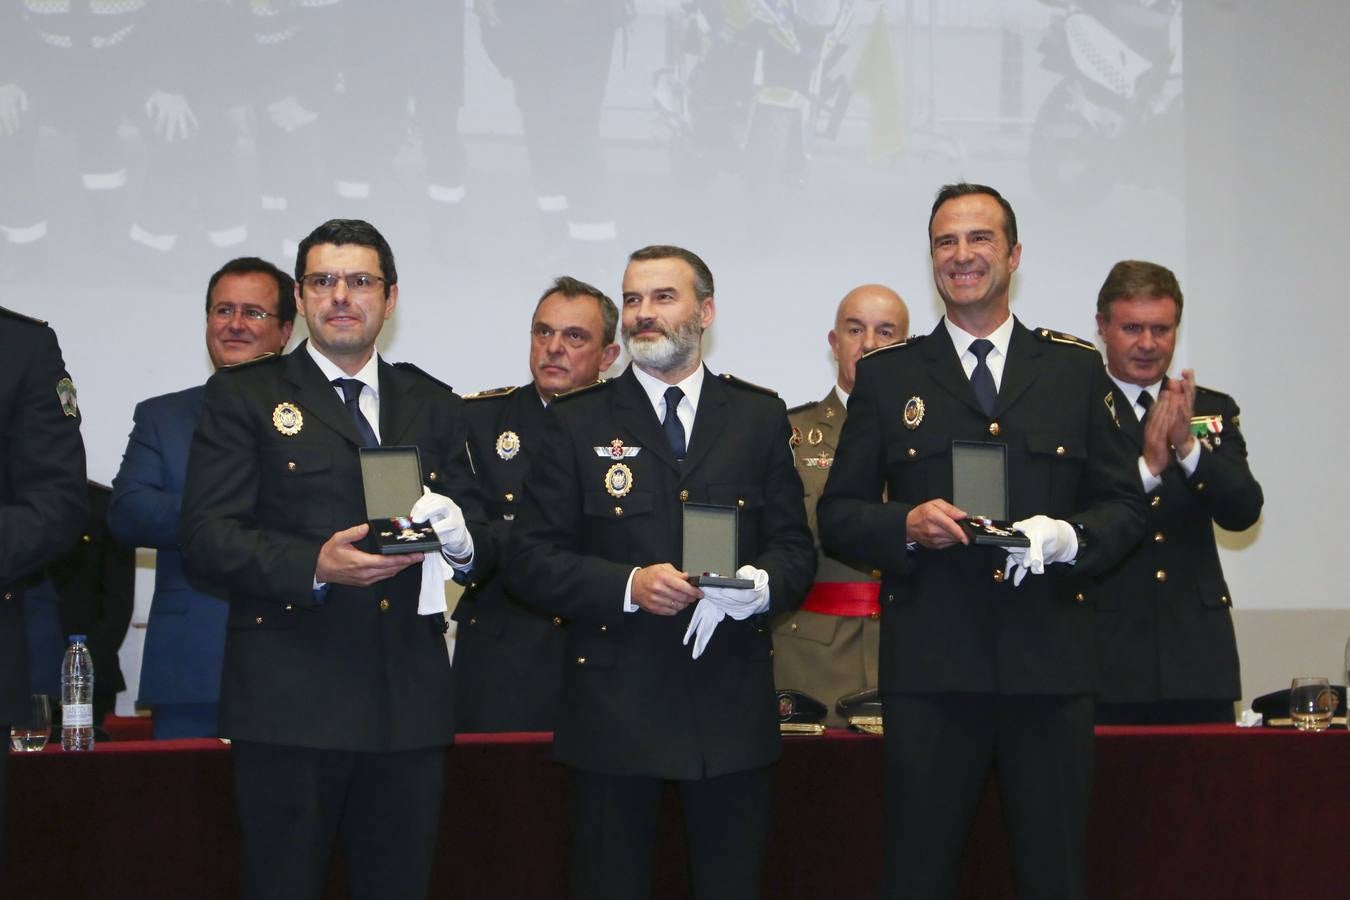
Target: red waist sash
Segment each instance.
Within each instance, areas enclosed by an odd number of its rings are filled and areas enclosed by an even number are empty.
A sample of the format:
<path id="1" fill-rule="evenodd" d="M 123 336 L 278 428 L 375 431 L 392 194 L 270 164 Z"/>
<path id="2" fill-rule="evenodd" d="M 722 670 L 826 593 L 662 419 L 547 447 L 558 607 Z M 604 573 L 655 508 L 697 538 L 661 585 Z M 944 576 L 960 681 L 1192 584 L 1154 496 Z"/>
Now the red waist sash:
<path id="1" fill-rule="evenodd" d="M 872 616 L 878 614 L 880 610 L 878 599 L 880 584 L 875 582 L 838 582 L 834 583 L 818 583 L 813 586 L 801 608 L 815 613 L 839 616 Z"/>

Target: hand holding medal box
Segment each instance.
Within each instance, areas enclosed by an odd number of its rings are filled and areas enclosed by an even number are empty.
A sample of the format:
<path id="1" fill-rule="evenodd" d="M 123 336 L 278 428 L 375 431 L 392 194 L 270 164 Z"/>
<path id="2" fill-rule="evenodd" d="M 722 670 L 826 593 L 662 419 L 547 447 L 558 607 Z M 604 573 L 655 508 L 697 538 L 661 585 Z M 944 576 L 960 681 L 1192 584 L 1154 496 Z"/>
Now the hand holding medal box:
<path id="1" fill-rule="evenodd" d="M 370 531 L 364 542 L 366 551 L 383 555 L 440 551 L 441 541 L 431 523 L 414 521 L 410 512 L 423 494 L 419 451 L 416 446 L 394 446 L 390 447 L 362 447 L 360 451 L 363 488 Z"/>

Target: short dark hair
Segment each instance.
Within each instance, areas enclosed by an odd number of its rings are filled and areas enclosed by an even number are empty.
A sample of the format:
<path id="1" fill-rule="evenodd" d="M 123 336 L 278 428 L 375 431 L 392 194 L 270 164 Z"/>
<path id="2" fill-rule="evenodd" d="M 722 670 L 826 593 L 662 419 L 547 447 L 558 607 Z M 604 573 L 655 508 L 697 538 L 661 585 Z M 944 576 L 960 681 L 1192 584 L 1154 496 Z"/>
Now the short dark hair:
<path id="1" fill-rule="evenodd" d="M 272 263 L 257 257 L 240 257 L 228 261 L 210 277 L 206 294 L 206 310 L 209 314 L 212 304 L 212 296 L 214 289 L 221 278 L 228 275 L 263 274 L 272 277 L 277 285 L 277 317 L 280 323 L 292 323 L 296 315 L 293 278 Z"/>
<path id="2" fill-rule="evenodd" d="M 295 279 L 298 283 L 304 278 L 307 255 L 312 247 L 323 244 L 364 246 L 373 248 L 377 251 L 386 298 L 389 294 L 391 287 L 397 283 L 397 273 L 392 249 L 381 233 L 370 223 L 357 219 L 330 219 L 313 230 L 299 245 L 295 266 Z"/>
<path id="3" fill-rule="evenodd" d="M 706 263 L 692 251 L 674 245 L 650 245 L 630 253 L 629 262 L 676 258 L 686 262 L 694 272 L 694 287 L 696 299 L 702 301 L 714 295 L 714 283 L 712 274 Z"/>
<path id="4" fill-rule="evenodd" d="M 613 301 L 596 287 L 573 277 L 563 275 L 556 277 L 552 283 L 538 298 L 535 308 L 536 314 L 543 301 L 554 294 L 561 294 L 571 300 L 582 296 L 593 298 L 597 303 L 602 318 L 604 345 L 615 343 L 619 313 Z"/>
<path id="5" fill-rule="evenodd" d="M 1172 298 L 1177 308 L 1177 322 L 1180 322 L 1183 303 L 1182 291 L 1174 273 L 1166 267 L 1152 262 L 1133 260 L 1125 260 L 1116 263 L 1109 272 L 1098 294 L 1096 311 L 1105 319 L 1109 321 L 1111 304 L 1118 300 L 1140 297 L 1156 299 Z"/>
<path id="6" fill-rule="evenodd" d="M 939 191 L 931 209 L 928 225 L 930 245 L 932 237 L 932 224 L 938 210 L 943 204 L 958 197 L 983 194 L 994 198 L 1003 210 L 1005 218 L 1004 233 L 1008 243 L 1009 252 L 1018 244 L 1018 232 L 1015 214 L 1009 202 L 995 189 L 986 185 L 961 182 L 944 185 Z"/>

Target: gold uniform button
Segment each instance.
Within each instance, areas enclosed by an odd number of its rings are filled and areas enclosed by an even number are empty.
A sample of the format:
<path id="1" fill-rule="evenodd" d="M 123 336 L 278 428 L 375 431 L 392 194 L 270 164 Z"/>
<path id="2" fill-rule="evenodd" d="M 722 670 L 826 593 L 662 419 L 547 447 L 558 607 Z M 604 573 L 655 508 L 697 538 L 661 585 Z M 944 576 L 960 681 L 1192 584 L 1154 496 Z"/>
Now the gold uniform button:
<path id="1" fill-rule="evenodd" d="M 880 579 L 883 573 L 880 569 L 872 569 L 870 577 Z"/>
<path id="2" fill-rule="evenodd" d="M 1203 491 L 1205 486 L 1204 482 L 1197 482 L 1195 486 L 1195 491 Z"/>
<path id="3" fill-rule="evenodd" d="M 682 502 L 687 502 L 689 499 L 689 494 L 688 490 L 681 490 L 679 494 L 679 500 Z"/>
<path id="4" fill-rule="evenodd" d="M 1161 569 L 1156 571 L 1155 576 L 1156 581 L 1160 582 L 1165 582 L 1167 578 L 1167 574 L 1165 570 Z"/>
<path id="5" fill-rule="evenodd" d="M 1066 450 L 1064 446 L 1061 445 L 1056 447 L 1055 451 L 1056 455 L 1061 457 L 1066 454 Z"/>
<path id="6" fill-rule="evenodd" d="M 4 595 L 4 600 L 8 601 L 13 599 L 13 593 L 7 591 Z"/>
<path id="7" fill-rule="evenodd" d="M 1001 433 L 1001 428 L 998 422 L 991 422 L 988 428 L 990 435 L 997 436 Z"/>
<path id="8" fill-rule="evenodd" d="M 81 538 L 83 543 L 91 543 L 91 536 L 88 534 L 84 534 Z"/>
<path id="9" fill-rule="evenodd" d="M 477 622 L 476 617 L 471 617 L 468 621 L 469 626 L 476 626 Z"/>
<path id="10" fill-rule="evenodd" d="M 1079 591 L 1074 598 L 1076 602 L 1081 603 L 1085 601 L 1085 595 Z"/>
<path id="11" fill-rule="evenodd" d="M 514 502 L 515 497 L 513 493 L 507 491 L 504 496 L 505 501 L 509 503 Z"/>
<path id="12" fill-rule="evenodd" d="M 255 624 L 259 625 L 263 624 L 263 616 L 259 616 L 255 618 Z"/>
<path id="13" fill-rule="evenodd" d="M 1222 595 L 1220 599 L 1222 604 L 1226 606 L 1231 605 L 1231 601 L 1228 595 Z"/>
<path id="14" fill-rule="evenodd" d="M 614 512 L 615 516 L 620 517 L 623 515 L 623 508 L 619 506 L 614 507 Z"/>
<path id="15" fill-rule="evenodd" d="M 607 625 L 601 625 L 600 628 L 601 632 L 607 632 Z"/>
<path id="16" fill-rule="evenodd" d="M 1161 498 L 1159 495 L 1154 495 L 1151 499 L 1150 506 L 1157 509 L 1161 504 Z"/>
<path id="17" fill-rule="evenodd" d="M 552 624 L 556 627 L 560 627 L 563 623 L 562 617 L 557 616 L 552 617 Z"/>
<path id="18" fill-rule="evenodd" d="M 790 624 L 790 630 L 794 632 L 798 631 L 799 627 L 798 623 L 794 622 Z"/>
<path id="19" fill-rule="evenodd" d="M 587 662 L 585 657 L 578 657 L 575 662 L 579 665 L 583 665 Z"/>
<path id="20" fill-rule="evenodd" d="M 993 574 L 993 581 L 996 583 L 1003 583 L 1005 579 L 1004 573 L 1002 569 L 996 569 Z"/>
<path id="21" fill-rule="evenodd" d="M 743 499 L 738 499 L 737 502 L 737 506 L 743 508 L 745 505 L 745 500 Z"/>
<path id="22" fill-rule="evenodd" d="M 427 478 L 431 481 L 438 481 L 438 473 L 434 471 L 430 471 Z"/>
<path id="23" fill-rule="evenodd" d="M 907 454 L 910 458 L 915 458 L 917 455 L 917 449 L 912 447 L 908 449 Z"/>
<path id="24" fill-rule="evenodd" d="M 1165 535 L 1161 532 L 1157 532 L 1153 537 L 1153 541 L 1156 543 L 1163 543 L 1165 540 Z"/>
<path id="25" fill-rule="evenodd" d="M 293 461 L 287 461 L 287 467 L 288 471 L 295 471 L 297 468 L 297 464 Z"/>
<path id="26" fill-rule="evenodd" d="M 390 607 L 390 602 L 387 598 L 383 598 L 378 602 L 378 607 L 382 612 L 387 611 Z"/>

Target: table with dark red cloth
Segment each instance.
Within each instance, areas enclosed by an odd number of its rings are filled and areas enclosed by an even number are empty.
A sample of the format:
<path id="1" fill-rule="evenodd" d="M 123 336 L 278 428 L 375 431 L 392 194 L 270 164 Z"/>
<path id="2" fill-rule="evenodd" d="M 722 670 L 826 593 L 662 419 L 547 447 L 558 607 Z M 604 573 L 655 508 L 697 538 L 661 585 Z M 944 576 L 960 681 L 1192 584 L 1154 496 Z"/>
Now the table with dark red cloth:
<path id="1" fill-rule="evenodd" d="M 1090 835 L 1091 895 L 1097 898 L 1219 897 L 1228 898 L 1350 898 L 1350 735 L 1343 728 L 1320 734 L 1220 726 L 1166 728 L 1102 727 L 1097 730 L 1096 774 Z M 237 896 L 238 831 L 233 812 L 229 748 L 218 741 L 104 743 L 91 753 L 62 753 L 58 748 L 10 756 L 10 832 L 0 897 L 203 898 Z M 568 839 L 565 771 L 550 761 L 549 734 L 466 735 L 449 751 L 434 898 L 545 898 L 565 896 Z M 878 890 L 882 819 L 880 740 L 833 731 L 825 736 L 789 738 L 775 773 L 775 807 L 764 898 L 876 897 Z M 960 897 L 1013 897 L 1005 831 L 993 784 L 985 791 L 965 854 Z M 669 791 L 663 808 L 656 898 L 689 897 L 678 803 Z M 345 897 L 340 860 L 336 861 L 327 897 Z"/>

